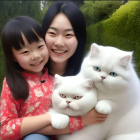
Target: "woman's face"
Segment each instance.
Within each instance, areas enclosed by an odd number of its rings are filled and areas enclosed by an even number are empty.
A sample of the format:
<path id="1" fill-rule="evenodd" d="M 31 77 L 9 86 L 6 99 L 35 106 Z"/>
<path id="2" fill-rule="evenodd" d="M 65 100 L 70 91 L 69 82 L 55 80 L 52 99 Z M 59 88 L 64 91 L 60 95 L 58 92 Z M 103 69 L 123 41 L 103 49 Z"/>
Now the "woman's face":
<path id="1" fill-rule="evenodd" d="M 48 48 L 51 61 L 55 62 L 56 63 L 62 63 L 66 64 L 66 63 L 71 56 L 75 53 L 78 43 L 78 42 L 73 29 L 71 24 L 68 18 L 62 13 L 61 13 L 57 15 L 56 15 L 51 24 L 45 36 L 45 38 L 46 44 Z"/>

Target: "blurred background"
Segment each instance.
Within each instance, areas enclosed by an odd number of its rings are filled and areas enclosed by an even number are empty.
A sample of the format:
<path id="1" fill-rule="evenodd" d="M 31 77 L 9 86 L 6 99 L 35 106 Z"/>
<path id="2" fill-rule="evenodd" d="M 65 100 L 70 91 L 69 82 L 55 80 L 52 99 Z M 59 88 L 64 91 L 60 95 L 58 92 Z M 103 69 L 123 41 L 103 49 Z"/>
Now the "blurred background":
<path id="1" fill-rule="evenodd" d="M 130 1 L 126 0 L 120 1 L 101 1 L 103 0 L 97 1 L 92 0 L 88 1 L 88 0 L 84 1 L 80 0 L 81 1 L 70 0 L 73 2 L 79 7 L 83 14 L 85 18 L 87 29 L 87 39 L 85 53 L 89 50 L 90 46 L 93 42 L 98 44 L 101 45 L 109 46 L 113 46 L 126 51 L 133 51 L 134 53 L 133 55 L 135 64 L 135 68 L 137 72 L 139 77 L 140 77 L 140 1 Z M 44 1 L 0 1 L 0 35 L 4 25 L 11 19 L 17 16 L 23 15 L 32 17 L 33 18 L 41 25 L 45 14 L 48 8 L 54 1 L 46 0 Z M 5 77 L 4 68 L 4 58 L 1 41 L 1 35 L 0 38 L 0 94 L 2 89 L 3 78 Z"/>

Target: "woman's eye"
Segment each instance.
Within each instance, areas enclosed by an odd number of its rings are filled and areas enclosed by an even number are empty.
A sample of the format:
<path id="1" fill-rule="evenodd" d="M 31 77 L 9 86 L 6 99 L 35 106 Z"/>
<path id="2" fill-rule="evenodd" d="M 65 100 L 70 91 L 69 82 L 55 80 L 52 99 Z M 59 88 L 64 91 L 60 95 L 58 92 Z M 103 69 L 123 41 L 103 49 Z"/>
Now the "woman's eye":
<path id="1" fill-rule="evenodd" d="M 53 32 L 49 32 L 50 35 L 55 35 L 55 33 Z"/>
<path id="2" fill-rule="evenodd" d="M 110 74 L 112 77 L 116 77 L 117 75 L 118 74 L 114 72 L 110 72 Z"/>
<path id="3" fill-rule="evenodd" d="M 74 99 L 78 100 L 82 98 L 82 96 L 75 96 Z"/>
<path id="4" fill-rule="evenodd" d="M 66 34 L 66 36 L 74 36 L 71 34 Z"/>
<path id="5" fill-rule="evenodd" d="M 94 69 L 96 71 L 101 71 L 101 69 L 100 68 L 95 66 Z"/>
<path id="6" fill-rule="evenodd" d="M 59 97 L 65 98 L 67 97 L 63 94 L 58 94 L 61 96 Z"/>

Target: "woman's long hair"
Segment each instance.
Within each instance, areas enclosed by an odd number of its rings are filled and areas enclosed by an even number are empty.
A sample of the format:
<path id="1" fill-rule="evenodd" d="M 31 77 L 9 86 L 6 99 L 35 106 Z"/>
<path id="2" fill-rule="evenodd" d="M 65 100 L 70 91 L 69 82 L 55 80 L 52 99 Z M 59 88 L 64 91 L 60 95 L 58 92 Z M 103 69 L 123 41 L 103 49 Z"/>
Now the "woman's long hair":
<path id="1" fill-rule="evenodd" d="M 60 13 L 64 13 L 68 18 L 71 23 L 72 26 L 76 37 L 78 41 L 78 45 L 76 50 L 74 54 L 69 58 L 66 71 L 63 75 L 64 76 L 70 76 L 75 75 L 80 71 L 81 65 L 83 59 L 85 46 L 86 42 L 86 25 L 84 17 L 82 13 L 78 7 L 78 6 L 71 2 L 67 1 L 57 1 L 59 2 L 55 2 L 51 5 L 46 13 L 46 14 L 43 21 L 42 27 L 46 35 L 46 33 L 55 16 Z M 48 61 L 47 67 L 49 66 L 49 62 Z"/>
<path id="2" fill-rule="evenodd" d="M 28 84 L 21 74 L 20 75 L 19 71 L 23 71 L 23 68 L 17 63 L 19 62 L 14 62 L 13 59 L 12 47 L 17 50 L 21 50 L 21 46 L 25 45 L 21 34 L 22 32 L 30 44 L 39 40 L 38 36 L 44 39 L 45 39 L 45 35 L 40 25 L 33 19 L 29 17 L 25 16 L 19 16 L 15 18 L 10 20 L 4 27 L 2 31 L 2 45 L 4 53 L 5 59 L 5 70 L 6 80 L 8 85 L 11 90 L 13 96 L 16 100 L 21 99 L 25 99 L 28 97 L 29 93 L 29 89 Z"/>

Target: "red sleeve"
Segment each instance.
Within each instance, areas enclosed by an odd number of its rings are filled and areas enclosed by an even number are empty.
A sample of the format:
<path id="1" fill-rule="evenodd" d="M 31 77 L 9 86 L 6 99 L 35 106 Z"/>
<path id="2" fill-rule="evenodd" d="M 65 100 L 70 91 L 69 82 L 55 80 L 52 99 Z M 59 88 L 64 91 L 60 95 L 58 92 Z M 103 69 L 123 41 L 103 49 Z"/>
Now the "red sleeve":
<path id="1" fill-rule="evenodd" d="M 1 101 L 0 105 L 1 109 L 1 121 L 0 119 L 1 125 L 1 139 L 4 140 L 18 140 L 22 138 L 21 134 L 20 133 L 21 121 L 22 123 L 23 118 L 18 118 L 18 110 L 20 106 L 20 103 L 13 98 L 10 90 L 6 82 L 6 79 L 4 79 L 3 83 L 3 87 L 1 95 Z"/>
<path id="2" fill-rule="evenodd" d="M 76 130 L 78 130 L 83 129 L 82 120 L 83 119 L 79 116 L 77 117 L 69 117 L 69 122 L 71 134 Z"/>

